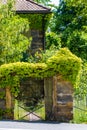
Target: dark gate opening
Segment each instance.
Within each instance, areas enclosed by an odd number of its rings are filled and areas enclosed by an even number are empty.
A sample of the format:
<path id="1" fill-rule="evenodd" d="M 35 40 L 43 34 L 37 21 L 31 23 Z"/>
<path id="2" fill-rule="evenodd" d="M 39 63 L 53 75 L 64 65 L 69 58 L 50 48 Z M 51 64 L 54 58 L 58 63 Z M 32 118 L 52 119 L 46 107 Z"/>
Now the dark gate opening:
<path id="1" fill-rule="evenodd" d="M 33 78 L 29 78 L 27 79 L 23 79 L 21 82 L 20 88 L 20 92 L 15 101 L 15 108 L 14 115 L 15 119 L 22 120 L 27 120 L 31 121 L 44 120 L 45 118 L 45 112 L 44 97 L 44 80 L 40 80 Z"/>

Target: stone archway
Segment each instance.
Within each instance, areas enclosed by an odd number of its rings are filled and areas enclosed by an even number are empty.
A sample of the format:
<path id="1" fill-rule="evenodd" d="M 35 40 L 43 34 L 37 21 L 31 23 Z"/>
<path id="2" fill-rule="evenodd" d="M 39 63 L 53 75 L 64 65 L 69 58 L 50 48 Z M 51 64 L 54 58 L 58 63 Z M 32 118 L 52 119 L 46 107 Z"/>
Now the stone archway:
<path id="1" fill-rule="evenodd" d="M 61 78 L 61 76 L 56 76 L 52 77 L 46 78 L 44 80 L 44 92 L 45 108 L 45 120 L 52 121 L 65 122 L 69 122 L 72 118 L 73 120 L 73 87 L 70 82 L 66 81 Z M 8 109 L 10 113 L 10 114 L 8 113 L 4 113 L 6 114 L 2 115 L 5 120 L 5 118 L 8 119 L 14 119 L 14 110 L 13 112 L 14 106 L 14 100 L 12 95 L 11 94 L 9 87 L 7 88 L 6 89 L 6 103 L 2 101 L 4 103 L 3 105 L 4 109 Z"/>
<path id="2" fill-rule="evenodd" d="M 19 119 L 23 120 L 23 119 L 31 121 L 40 120 L 44 120 L 44 113 L 45 115 L 44 110 L 44 81 L 43 79 L 33 78 L 25 78 L 21 80 L 20 87 L 20 91 L 17 97 L 16 98 L 18 106 L 19 107 L 15 109 L 19 109 L 18 112 L 18 116 L 17 119 Z M 22 115 L 19 111 L 21 109 L 23 111 L 25 111 Z M 41 113 L 42 110 L 42 115 Z"/>
<path id="3" fill-rule="evenodd" d="M 3 87 L 6 87 L 6 89 L 6 99 L 4 95 L 4 100 L 6 100 L 6 102 L 4 102 L 5 106 L 3 106 L 5 107 L 0 106 L 3 110 L 4 107 L 4 113 L 2 115 L 8 119 L 13 117 L 14 113 L 13 112 L 14 104 L 14 100 L 10 91 L 10 89 L 12 90 L 13 88 L 15 95 L 15 83 L 17 87 L 16 89 L 18 89 L 18 85 L 20 84 L 20 79 L 25 78 L 23 77 L 36 78 L 40 78 L 44 79 L 44 85 L 45 103 L 45 108 L 46 120 L 64 121 L 67 122 L 73 118 L 73 88 L 76 83 L 79 79 L 80 74 L 81 70 L 81 59 L 80 59 L 73 55 L 72 54 L 69 50 L 65 49 L 62 49 L 56 53 L 56 55 L 49 58 L 46 64 L 44 63 L 35 63 L 37 64 L 31 63 L 22 63 L 20 62 L 16 63 L 12 63 L 0 66 L 0 77 L 1 85 L 5 85 Z M 7 87 L 6 86 L 6 85 L 11 86 L 12 83 L 13 87 Z M 15 82 L 15 78 L 17 78 L 17 82 Z M 7 112 L 9 112 L 12 114 L 7 114 Z"/>

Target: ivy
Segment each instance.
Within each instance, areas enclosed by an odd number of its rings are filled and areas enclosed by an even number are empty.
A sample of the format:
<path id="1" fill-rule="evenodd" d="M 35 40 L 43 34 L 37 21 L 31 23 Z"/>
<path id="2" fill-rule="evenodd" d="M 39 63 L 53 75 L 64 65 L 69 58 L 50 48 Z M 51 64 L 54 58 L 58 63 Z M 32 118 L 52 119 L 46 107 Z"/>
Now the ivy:
<path id="1" fill-rule="evenodd" d="M 19 13 L 20 17 L 28 19 L 30 24 L 30 29 L 33 29 L 36 30 L 34 29 L 38 30 L 38 29 L 42 31 L 44 25 L 44 29 L 46 30 L 48 24 L 52 14 L 50 13 L 48 14 L 20 14 Z"/>
<path id="2" fill-rule="evenodd" d="M 11 86 L 11 89 L 14 94 L 18 92 L 18 88 L 20 85 L 20 81 L 21 79 L 26 77 L 37 78 L 42 79 L 46 77 L 50 77 L 59 74 L 60 76 L 61 74 L 63 78 L 69 81 L 75 86 L 79 78 L 81 67 L 81 59 L 72 54 L 67 48 L 63 48 L 59 50 L 61 51 L 57 51 L 51 58 L 47 59 L 46 63 L 33 63 L 21 62 L 5 64 L 0 66 L 0 83 L 1 87 Z"/>
<path id="3" fill-rule="evenodd" d="M 8 109 L 1 109 L 0 107 L 0 118 L 1 120 L 6 118 L 7 119 L 9 117 L 13 119 L 13 109 L 11 108 L 12 109 L 6 108 Z"/>
<path id="4" fill-rule="evenodd" d="M 5 91 L 2 92 L 1 90 L 0 95 L 0 99 L 5 99 Z"/>

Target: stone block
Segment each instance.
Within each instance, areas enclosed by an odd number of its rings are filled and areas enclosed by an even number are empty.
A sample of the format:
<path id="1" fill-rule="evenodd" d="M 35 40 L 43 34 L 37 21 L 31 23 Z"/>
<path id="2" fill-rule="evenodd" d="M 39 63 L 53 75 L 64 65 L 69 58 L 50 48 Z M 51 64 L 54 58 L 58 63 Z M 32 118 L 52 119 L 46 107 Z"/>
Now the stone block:
<path id="1" fill-rule="evenodd" d="M 72 84 L 66 81 L 60 81 L 62 82 L 58 81 L 57 84 L 56 88 L 57 86 L 57 92 L 59 93 L 68 94 L 72 94 L 73 92 L 73 86 L 71 85 Z"/>
<path id="2" fill-rule="evenodd" d="M 70 122 L 68 121 L 72 120 L 73 116 L 73 113 L 71 112 L 58 112 L 56 115 L 56 120 L 60 122 Z"/>
<path id="3" fill-rule="evenodd" d="M 73 98 L 71 94 L 66 94 L 65 96 L 65 94 L 61 96 L 59 95 L 57 95 L 57 101 L 59 101 L 63 103 L 72 102 L 73 100 Z"/>

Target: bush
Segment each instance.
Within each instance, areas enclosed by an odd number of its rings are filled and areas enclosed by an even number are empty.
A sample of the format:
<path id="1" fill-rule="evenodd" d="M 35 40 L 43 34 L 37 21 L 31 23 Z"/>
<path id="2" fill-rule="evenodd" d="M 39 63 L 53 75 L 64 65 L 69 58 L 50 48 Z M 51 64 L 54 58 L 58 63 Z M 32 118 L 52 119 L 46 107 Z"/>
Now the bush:
<path id="1" fill-rule="evenodd" d="M 46 63 L 29 63 L 21 62 L 6 64 L 0 66 L 0 85 L 5 86 L 3 87 L 9 86 L 13 87 L 11 88 L 14 93 L 17 92 L 14 90 L 18 90 L 18 86 L 20 85 L 20 79 L 27 77 L 36 78 L 42 78 L 42 79 L 46 77 L 50 77 L 58 74 L 61 75 L 62 75 L 63 78 L 69 81 L 70 81 L 74 86 L 79 78 L 79 76 L 81 68 L 81 59 L 72 54 L 67 48 L 62 48 L 64 49 L 60 49 L 60 51 L 57 51 L 54 55 L 47 59 Z"/>
<path id="2" fill-rule="evenodd" d="M 49 32 L 51 33 L 46 33 L 46 49 L 48 49 L 52 46 L 54 46 L 58 49 L 62 48 L 61 47 L 61 41 L 57 34 L 53 33 L 55 32 Z"/>

